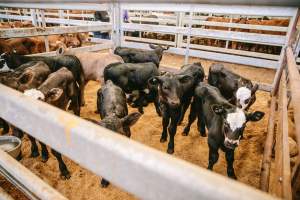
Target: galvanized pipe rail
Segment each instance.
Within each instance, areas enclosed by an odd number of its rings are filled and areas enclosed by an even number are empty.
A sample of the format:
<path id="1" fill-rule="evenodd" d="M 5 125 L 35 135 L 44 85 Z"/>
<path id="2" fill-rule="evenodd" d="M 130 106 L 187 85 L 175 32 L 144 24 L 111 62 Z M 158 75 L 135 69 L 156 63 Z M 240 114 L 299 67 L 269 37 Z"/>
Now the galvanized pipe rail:
<path id="1" fill-rule="evenodd" d="M 25 194 L 28 198 L 33 199 L 54 200 L 66 200 L 66 198 L 59 193 L 42 180 L 35 175 L 28 169 L 2 150 L 0 150 L 0 173 Z M 1 194 L 0 197 L 1 200 Z"/>
<path id="2" fill-rule="evenodd" d="M 206 199 L 261 199 L 275 199 L 272 196 L 238 182 L 232 180 L 220 175 L 175 158 L 105 129 L 40 101 L 33 100 L 18 92 L 0 84 L 0 100 L 2 104 L 2 108 L 0 111 L 0 117 L 8 121 L 17 127 L 21 127 L 24 131 L 55 149 L 96 174 L 105 177 L 114 184 L 135 195 L 140 198 L 145 199 L 165 200 L 166 199 L 187 199 L 191 200 Z M 5 164 L 5 161 L 0 158 L 0 162 Z M 23 113 L 19 116 L 15 113 Z M 40 187 L 37 183 L 36 187 Z"/>

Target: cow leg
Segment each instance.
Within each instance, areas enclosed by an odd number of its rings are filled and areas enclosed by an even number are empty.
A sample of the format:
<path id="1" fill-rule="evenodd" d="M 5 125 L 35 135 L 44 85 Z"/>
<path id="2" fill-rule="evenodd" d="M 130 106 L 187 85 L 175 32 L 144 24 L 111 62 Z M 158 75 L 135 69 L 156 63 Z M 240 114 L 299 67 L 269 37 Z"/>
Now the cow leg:
<path id="1" fill-rule="evenodd" d="M 72 97 L 71 100 L 72 109 L 75 115 L 80 116 L 80 108 L 81 110 L 80 106 L 81 108 L 80 101 L 81 101 L 79 96 L 76 95 Z"/>
<path id="2" fill-rule="evenodd" d="M 234 158 L 234 150 L 226 150 L 225 155 L 227 163 L 227 173 L 228 177 L 235 179 L 237 179 L 236 175 L 235 174 L 233 166 Z"/>
<path id="3" fill-rule="evenodd" d="M 13 126 L 12 127 L 13 136 L 15 136 L 19 138 L 20 139 L 22 139 L 24 136 L 24 132 L 21 130 Z"/>
<path id="4" fill-rule="evenodd" d="M 101 187 L 104 188 L 108 187 L 109 183 L 109 181 L 105 180 L 107 179 L 102 178 L 101 183 Z"/>
<path id="5" fill-rule="evenodd" d="M 213 170 L 214 163 L 215 164 L 218 160 L 219 156 L 218 149 L 213 147 L 209 145 L 209 161 L 208 168 L 209 170 Z"/>
<path id="6" fill-rule="evenodd" d="M 189 106 L 191 101 L 191 97 L 183 101 L 184 102 L 182 106 L 181 114 L 179 119 L 178 124 L 179 126 L 181 124 L 184 118 L 186 111 L 187 110 Z"/>
<path id="7" fill-rule="evenodd" d="M 205 137 L 206 136 L 205 123 L 205 118 L 202 106 L 202 104 L 197 107 L 200 107 L 196 109 L 199 110 L 198 115 L 197 127 L 199 132 L 202 137 Z"/>
<path id="8" fill-rule="evenodd" d="M 80 106 L 84 106 L 85 105 L 84 94 L 85 85 L 87 84 L 87 80 L 86 82 L 83 75 L 83 73 L 80 74 L 80 79 L 78 84 L 79 84 L 80 97 L 79 104 Z"/>
<path id="9" fill-rule="evenodd" d="M 35 138 L 29 135 L 28 136 L 31 142 L 31 157 L 38 157 L 39 155 L 38 147 L 36 142 Z"/>
<path id="10" fill-rule="evenodd" d="M 163 106 L 162 115 L 163 113 L 162 121 L 163 131 L 161 135 L 160 142 L 162 143 L 167 141 L 168 134 L 167 130 L 168 132 L 168 128 L 170 120 L 170 116 L 167 109 L 164 107 Z"/>
<path id="11" fill-rule="evenodd" d="M 141 114 L 144 114 L 143 106 L 141 105 L 139 105 L 138 110 Z"/>
<path id="12" fill-rule="evenodd" d="M 48 158 L 49 158 L 49 154 L 46 146 L 44 143 L 40 142 L 41 148 L 42 150 L 41 151 L 42 157 L 41 155 L 42 159 L 42 162 L 47 162 Z"/>
<path id="13" fill-rule="evenodd" d="M 67 168 L 62 158 L 61 154 L 53 149 L 51 149 L 52 154 L 55 156 L 59 164 L 59 167 L 62 178 L 67 179 L 71 178 L 70 173 Z"/>
<path id="14" fill-rule="evenodd" d="M 162 111 L 161 113 L 159 98 L 157 98 L 154 100 L 154 106 L 155 104 L 156 113 L 159 114 L 157 115 L 161 117 L 162 115 Z"/>
<path id="15" fill-rule="evenodd" d="M 196 102 L 194 99 L 193 102 L 192 102 L 189 116 L 188 120 L 188 124 L 186 125 L 182 134 L 183 136 L 187 136 L 189 134 L 190 128 L 192 124 L 195 120 L 197 116 L 198 109 L 197 108 Z"/>
<path id="16" fill-rule="evenodd" d="M 131 136 L 131 132 L 130 127 L 126 127 L 128 126 L 124 127 L 124 131 L 127 137 L 130 138 Z"/>
<path id="17" fill-rule="evenodd" d="M 181 109 L 175 109 L 177 110 L 172 110 L 171 117 L 171 121 L 170 125 L 168 129 L 170 139 L 169 140 L 168 146 L 167 153 L 172 154 L 174 153 L 174 138 L 176 134 L 178 122 L 180 118 L 181 113 Z"/>

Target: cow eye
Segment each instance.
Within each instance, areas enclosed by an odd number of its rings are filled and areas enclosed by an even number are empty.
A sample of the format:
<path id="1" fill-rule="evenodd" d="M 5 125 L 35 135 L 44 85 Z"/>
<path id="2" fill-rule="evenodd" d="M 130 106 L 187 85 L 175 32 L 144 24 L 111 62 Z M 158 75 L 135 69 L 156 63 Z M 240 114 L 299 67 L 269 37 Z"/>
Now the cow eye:
<path id="1" fill-rule="evenodd" d="M 170 89 L 166 86 L 161 87 L 164 89 L 162 90 L 166 90 Z"/>
<path id="2" fill-rule="evenodd" d="M 245 100 L 245 104 L 248 104 L 250 100 L 249 98 Z"/>

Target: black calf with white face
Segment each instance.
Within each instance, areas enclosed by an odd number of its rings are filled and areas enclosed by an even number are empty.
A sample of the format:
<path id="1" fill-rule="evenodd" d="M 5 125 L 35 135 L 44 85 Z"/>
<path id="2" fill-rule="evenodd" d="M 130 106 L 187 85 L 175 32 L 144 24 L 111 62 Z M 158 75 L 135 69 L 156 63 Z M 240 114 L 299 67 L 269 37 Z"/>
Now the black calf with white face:
<path id="1" fill-rule="evenodd" d="M 209 161 L 208 169 L 212 170 L 214 165 L 218 160 L 219 155 L 218 150 L 221 148 L 225 153 L 227 164 L 227 173 L 229 177 L 236 178 L 233 166 L 234 158 L 234 150 L 239 145 L 240 139 L 246 126 L 247 122 L 251 121 L 255 122 L 263 118 L 264 114 L 263 112 L 257 111 L 252 113 L 248 113 L 242 109 L 229 103 L 221 94 L 217 88 L 205 83 L 200 83 L 195 90 L 195 97 L 193 101 L 188 123 L 184 130 L 184 135 L 188 134 L 191 125 L 197 116 L 201 123 L 198 123 L 198 129 L 205 132 L 205 125 L 208 130 Z"/>
<path id="2" fill-rule="evenodd" d="M 224 106 L 215 104 L 216 105 L 212 105 L 212 109 L 216 114 L 221 116 L 223 120 L 223 130 L 222 128 L 224 135 L 224 145 L 226 148 L 233 149 L 238 146 L 244 130 L 248 121 L 258 121 L 264 116 L 264 112 L 257 111 L 253 113 L 245 113 L 242 109 L 234 107 L 231 107 L 226 109 Z"/>

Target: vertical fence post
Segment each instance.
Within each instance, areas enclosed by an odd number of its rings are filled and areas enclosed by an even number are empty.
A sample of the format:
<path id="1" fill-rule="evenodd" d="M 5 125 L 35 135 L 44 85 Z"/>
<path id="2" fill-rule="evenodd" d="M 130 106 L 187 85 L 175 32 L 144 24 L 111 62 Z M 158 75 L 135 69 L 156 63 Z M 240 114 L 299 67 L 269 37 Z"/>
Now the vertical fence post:
<path id="1" fill-rule="evenodd" d="M 30 12 L 32 20 L 32 24 L 33 26 L 37 26 L 37 18 L 36 14 L 35 9 L 30 9 Z"/>
<path id="2" fill-rule="evenodd" d="M 193 17 L 193 13 L 194 12 L 190 11 L 189 16 L 189 25 L 187 37 L 187 42 L 185 54 L 185 59 L 184 63 L 187 64 L 188 64 L 189 55 L 190 51 L 189 53 L 190 45 L 191 35 L 192 25 Z"/>
<path id="3" fill-rule="evenodd" d="M 45 14 L 43 9 L 42 11 L 41 9 L 40 14 L 41 12 L 42 26 L 44 28 L 46 28 Z M 44 36 L 45 44 L 46 52 L 49 52 L 50 50 L 49 45 L 48 36 Z"/>

